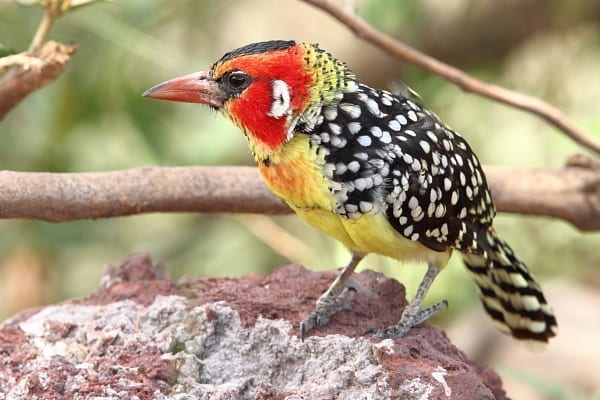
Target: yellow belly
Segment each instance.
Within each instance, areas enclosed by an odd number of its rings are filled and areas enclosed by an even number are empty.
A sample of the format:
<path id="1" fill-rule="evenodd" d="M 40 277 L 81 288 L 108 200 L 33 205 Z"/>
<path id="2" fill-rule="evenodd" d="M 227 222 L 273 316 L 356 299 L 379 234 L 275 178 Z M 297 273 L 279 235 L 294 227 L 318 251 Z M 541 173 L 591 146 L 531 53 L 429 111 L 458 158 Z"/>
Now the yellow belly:
<path id="1" fill-rule="evenodd" d="M 353 220 L 344 218 L 330 211 L 319 209 L 295 209 L 295 211 L 304 221 L 335 238 L 351 250 L 363 253 L 373 253 L 393 258 L 400 261 L 415 261 L 424 262 L 441 268 L 446 265 L 451 254 L 450 248 L 443 252 L 439 252 L 432 250 L 418 242 L 409 240 L 396 231 L 383 214 L 367 215 Z"/>
<path id="2" fill-rule="evenodd" d="M 441 267 L 446 264 L 451 253 L 450 249 L 445 252 L 436 252 L 418 242 L 409 240 L 396 231 L 388 221 L 384 214 L 367 214 L 357 219 L 349 219 L 342 217 L 334 212 L 335 198 L 330 194 L 326 179 L 322 173 L 323 160 L 311 152 L 307 138 L 296 136 L 288 143 L 283 151 L 273 156 L 268 163 L 259 163 L 259 169 L 268 186 L 279 196 L 285 200 L 301 219 L 336 239 L 353 251 L 364 253 L 375 253 L 403 261 L 408 260 L 422 261 Z"/>

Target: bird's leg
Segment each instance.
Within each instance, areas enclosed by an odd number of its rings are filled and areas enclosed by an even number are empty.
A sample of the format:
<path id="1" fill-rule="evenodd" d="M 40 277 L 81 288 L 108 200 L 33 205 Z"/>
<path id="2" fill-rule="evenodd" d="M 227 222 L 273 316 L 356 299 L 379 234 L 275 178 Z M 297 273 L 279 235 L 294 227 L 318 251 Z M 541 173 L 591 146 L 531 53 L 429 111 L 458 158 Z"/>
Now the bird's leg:
<path id="1" fill-rule="evenodd" d="M 365 254 L 353 252 L 351 260 L 342 270 L 327 290 L 316 302 L 316 307 L 300 325 L 301 336 L 304 340 L 306 333 L 316 326 L 323 326 L 328 323 L 332 315 L 342 310 L 350 309 L 352 305 L 348 301 L 347 297 L 351 290 L 344 285 L 352 274 L 359 262 L 364 258 Z"/>
<path id="2" fill-rule="evenodd" d="M 433 281 L 439 272 L 438 268 L 432 265 L 428 265 L 427 271 L 422 281 L 419 286 L 415 295 L 411 302 L 407 305 L 398 324 L 381 329 L 369 329 L 366 334 L 370 333 L 379 338 L 396 338 L 403 337 L 412 327 L 422 323 L 438 312 L 447 307 L 447 301 L 443 300 L 432 306 L 422 309 L 420 307 L 422 301 Z"/>

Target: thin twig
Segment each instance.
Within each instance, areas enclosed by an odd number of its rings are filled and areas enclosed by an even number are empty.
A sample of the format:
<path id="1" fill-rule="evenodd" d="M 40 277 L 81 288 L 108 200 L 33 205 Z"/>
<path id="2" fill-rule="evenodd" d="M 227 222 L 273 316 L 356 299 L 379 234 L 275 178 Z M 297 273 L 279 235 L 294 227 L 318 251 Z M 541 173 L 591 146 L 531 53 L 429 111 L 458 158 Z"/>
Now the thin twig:
<path id="1" fill-rule="evenodd" d="M 45 42 L 49 32 L 54 22 L 62 13 L 61 8 L 61 2 L 56 0 L 46 1 L 44 15 L 42 20 L 36 31 L 28 50 L 31 53 L 35 52 L 40 49 L 44 42 Z"/>
<path id="2" fill-rule="evenodd" d="M 267 189 L 259 175 L 257 167 L 148 167 L 122 171 L 95 173 L 33 173 L 0 171 L 0 218 L 27 218 L 58 222 L 79 219 L 91 219 L 154 212 L 207 212 L 256 213 L 274 215 L 291 213 L 290 209 Z M 585 231 L 600 230 L 600 166 L 588 157 L 582 156 L 576 161 L 570 161 L 563 169 L 524 169 L 518 170 L 488 166 L 484 167 L 498 210 L 533 215 L 542 215 L 560 218 Z"/>
<path id="3" fill-rule="evenodd" d="M 393 55 L 447 80 L 456 85 L 466 92 L 471 92 L 537 115 L 556 127 L 582 146 L 600 154 L 600 142 L 579 128 L 565 115 L 557 108 L 538 98 L 520 93 L 492 84 L 481 81 L 452 66 L 444 63 L 413 48 L 373 28 L 353 12 L 348 10 L 336 2 L 328 0 L 301 0 L 328 13 L 350 29 L 359 37 Z"/>

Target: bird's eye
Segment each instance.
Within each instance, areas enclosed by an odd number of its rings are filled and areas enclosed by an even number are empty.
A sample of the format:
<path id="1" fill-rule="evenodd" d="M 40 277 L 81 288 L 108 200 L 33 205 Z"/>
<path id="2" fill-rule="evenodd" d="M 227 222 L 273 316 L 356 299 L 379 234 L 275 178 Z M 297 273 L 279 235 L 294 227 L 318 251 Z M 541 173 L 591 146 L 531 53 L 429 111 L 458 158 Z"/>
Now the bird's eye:
<path id="1" fill-rule="evenodd" d="M 224 84 L 232 91 L 238 92 L 244 89 L 249 85 L 250 81 L 250 77 L 246 73 L 239 71 L 233 71 L 226 73 L 223 79 Z"/>

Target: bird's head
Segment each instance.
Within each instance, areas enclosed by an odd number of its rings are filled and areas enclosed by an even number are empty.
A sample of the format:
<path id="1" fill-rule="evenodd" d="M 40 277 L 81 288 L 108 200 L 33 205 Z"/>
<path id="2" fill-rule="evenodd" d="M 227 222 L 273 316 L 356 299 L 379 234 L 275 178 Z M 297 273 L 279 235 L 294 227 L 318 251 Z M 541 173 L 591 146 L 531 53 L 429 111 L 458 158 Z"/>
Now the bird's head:
<path id="1" fill-rule="evenodd" d="M 268 156 L 282 147 L 300 128 L 309 131 L 316 122 L 322 107 L 340 100 L 344 90 L 355 86 L 353 74 L 340 62 L 314 44 L 298 43 L 294 41 L 269 41 L 247 45 L 227 53 L 208 70 L 179 77 L 159 84 L 144 92 L 144 96 L 166 100 L 204 104 L 221 111 L 245 132 L 252 150 L 257 157 Z"/>

